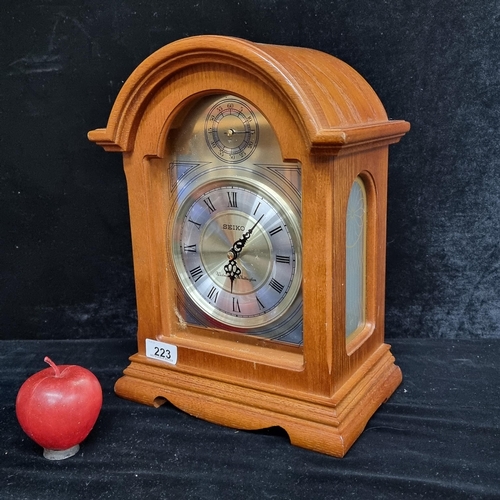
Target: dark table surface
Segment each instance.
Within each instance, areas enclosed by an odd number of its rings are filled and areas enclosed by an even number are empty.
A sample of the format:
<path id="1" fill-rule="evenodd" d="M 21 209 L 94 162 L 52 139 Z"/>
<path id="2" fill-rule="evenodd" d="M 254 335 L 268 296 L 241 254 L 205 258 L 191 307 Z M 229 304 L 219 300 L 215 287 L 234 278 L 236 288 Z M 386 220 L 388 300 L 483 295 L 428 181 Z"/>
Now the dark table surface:
<path id="1" fill-rule="evenodd" d="M 392 350 L 405 378 L 393 396 L 370 420 L 365 431 L 342 460 L 291 446 L 284 431 L 277 429 L 248 432 L 225 428 L 196 419 L 167 404 L 157 409 L 120 399 L 113 392 L 114 383 L 128 363 L 127 357 L 137 350 L 133 340 L 0 341 L 0 499 L 168 499 L 181 498 L 247 499 L 340 498 L 500 498 L 500 340 L 391 340 Z M 22 383 L 32 374 L 48 366 L 42 360 L 47 355 L 58 364 L 78 364 L 91 370 L 101 382 L 104 394 L 102 411 L 94 428 L 75 457 L 56 462 L 43 459 L 41 448 L 23 433 L 15 417 L 15 398 Z"/>

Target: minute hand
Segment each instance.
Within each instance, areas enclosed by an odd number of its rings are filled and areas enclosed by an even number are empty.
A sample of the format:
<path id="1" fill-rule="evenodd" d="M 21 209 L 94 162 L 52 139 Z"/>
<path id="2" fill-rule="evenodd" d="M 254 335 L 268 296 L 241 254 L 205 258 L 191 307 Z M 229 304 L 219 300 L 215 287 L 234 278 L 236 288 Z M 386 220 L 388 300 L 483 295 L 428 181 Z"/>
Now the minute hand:
<path id="1" fill-rule="evenodd" d="M 253 231 L 260 222 L 264 216 L 266 214 L 263 214 L 251 228 L 243 234 L 241 238 L 234 243 L 230 251 L 234 255 L 233 259 L 236 259 L 250 237 Z"/>

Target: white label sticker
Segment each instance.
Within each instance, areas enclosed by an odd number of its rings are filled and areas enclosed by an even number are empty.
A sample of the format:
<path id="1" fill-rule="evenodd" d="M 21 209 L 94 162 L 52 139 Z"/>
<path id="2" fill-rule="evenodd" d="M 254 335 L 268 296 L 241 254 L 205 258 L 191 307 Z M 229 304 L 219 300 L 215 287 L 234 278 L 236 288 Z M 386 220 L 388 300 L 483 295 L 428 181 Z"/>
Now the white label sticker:
<path id="1" fill-rule="evenodd" d="M 161 342 L 155 341 L 150 339 L 146 339 L 146 355 L 147 357 L 175 365 L 177 362 L 177 346 Z"/>

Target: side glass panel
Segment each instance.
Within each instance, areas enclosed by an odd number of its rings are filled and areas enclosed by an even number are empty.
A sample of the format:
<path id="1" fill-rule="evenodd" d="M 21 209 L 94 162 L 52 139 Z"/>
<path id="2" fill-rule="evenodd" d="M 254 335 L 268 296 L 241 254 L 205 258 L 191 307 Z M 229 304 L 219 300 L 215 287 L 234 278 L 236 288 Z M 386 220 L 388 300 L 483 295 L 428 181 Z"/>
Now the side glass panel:
<path id="1" fill-rule="evenodd" d="M 365 290 L 366 242 L 366 221 L 367 213 L 366 191 L 362 180 L 359 176 L 353 184 L 348 201 L 346 219 L 346 339 L 351 338 L 362 329 L 365 323 Z"/>

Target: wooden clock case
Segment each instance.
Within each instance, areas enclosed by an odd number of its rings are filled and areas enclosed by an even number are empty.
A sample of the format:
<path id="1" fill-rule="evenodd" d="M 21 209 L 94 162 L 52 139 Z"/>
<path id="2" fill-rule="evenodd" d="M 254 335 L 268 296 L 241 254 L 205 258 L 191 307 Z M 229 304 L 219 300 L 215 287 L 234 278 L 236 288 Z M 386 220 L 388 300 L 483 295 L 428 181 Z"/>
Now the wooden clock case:
<path id="1" fill-rule="evenodd" d="M 129 77 L 116 99 L 106 128 L 89 131 L 89 139 L 109 151 L 122 152 L 128 188 L 138 312 L 138 352 L 115 385 L 117 395 L 156 407 L 168 400 L 182 410 L 209 421 L 240 429 L 256 429 L 279 426 L 286 430 L 293 444 L 341 458 L 360 434 L 371 416 L 396 388 L 403 378 L 384 339 L 384 303 L 388 145 L 396 142 L 410 129 L 406 121 L 389 121 L 383 106 L 370 85 L 351 67 L 330 55 L 309 49 L 256 44 L 236 38 L 201 35 L 171 43 L 148 57 Z M 177 308 L 178 286 L 169 254 L 168 215 L 175 203 L 168 166 L 164 161 L 168 131 L 179 124 L 184 111 L 202 96 L 211 94 L 232 94 L 250 101 L 267 117 L 279 141 L 284 161 L 300 161 L 302 168 L 303 322 L 303 346 L 293 347 L 266 340 L 187 324 Z M 346 209 L 351 186 L 359 175 L 364 181 L 367 199 L 365 324 L 353 339 L 345 341 L 345 287 Z M 145 356 L 145 339 L 152 339 L 178 346 L 178 363 L 172 366 Z"/>

